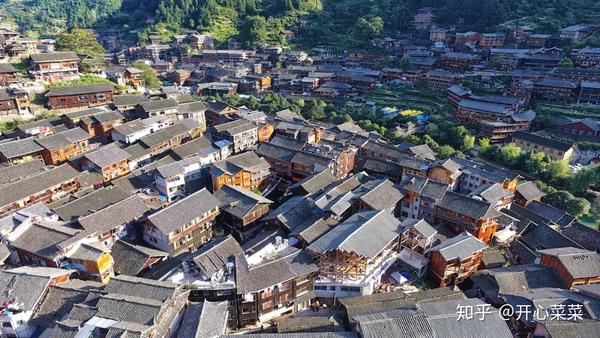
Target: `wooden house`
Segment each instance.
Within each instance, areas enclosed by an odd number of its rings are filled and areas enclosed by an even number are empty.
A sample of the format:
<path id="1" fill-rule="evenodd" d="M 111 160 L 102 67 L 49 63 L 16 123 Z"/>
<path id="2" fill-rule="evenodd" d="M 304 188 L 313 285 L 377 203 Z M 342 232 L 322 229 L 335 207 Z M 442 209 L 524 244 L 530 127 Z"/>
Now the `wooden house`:
<path id="1" fill-rule="evenodd" d="M 486 245 L 478 239 L 467 232 L 463 232 L 429 249 L 430 258 L 428 274 L 429 279 L 434 282 L 437 286 L 442 287 L 455 285 L 460 283 L 477 271 L 480 265 Z"/>
<path id="2" fill-rule="evenodd" d="M 219 214 L 219 200 L 214 197 L 208 190 L 202 189 L 195 193 L 168 206 L 149 216 L 147 221 L 144 225 L 143 232 L 144 241 L 154 247 L 174 255 L 196 250 L 212 239 L 213 233 L 213 222 Z"/>
<path id="3" fill-rule="evenodd" d="M 212 178 L 212 187 L 214 192 L 220 189 L 225 185 L 231 185 L 241 187 L 248 190 L 257 189 L 263 189 L 270 175 L 270 165 L 265 159 L 258 156 L 253 152 L 245 152 L 240 154 L 232 156 L 224 160 L 211 164 L 210 169 L 210 174 Z"/>
<path id="4" fill-rule="evenodd" d="M 269 207 L 272 201 L 257 194 L 249 190 L 244 189 L 240 187 L 225 185 L 220 190 L 216 191 L 214 195 L 220 202 L 221 215 L 220 216 L 222 222 L 233 230 L 242 233 L 257 224 L 260 219 L 269 213 Z"/>
<path id="5" fill-rule="evenodd" d="M 537 250 L 541 257 L 540 264 L 544 266 L 551 267 L 555 269 L 567 288 L 572 288 L 581 285 L 596 284 L 600 283 L 600 257 L 597 252 L 571 247 Z"/>
<path id="6" fill-rule="evenodd" d="M 92 136 L 80 128 L 75 128 L 37 139 L 36 141 L 43 149 L 41 153 L 45 163 L 49 165 L 54 165 L 62 163 L 78 155 L 91 150 L 91 147 L 89 142 Z"/>
<path id="7" fill-rule="evenodd" d="M 318 297 L 331 298 L 373 294 L 382 280 L 382 275 L 391 265 L 395 261 L 394 254 L 397 250 L 401 231 L 400 221 L 387 211 L 371 211 L 356 213 L 308 246 L 307 250 L 313 257 L 319 267 L 319 278 L 315 283 L 315 291 Z"/>
<path id="8" fill-rule="evenodd" d="M 93 85 L 87 85 L 55 88 L 50 90 L 45 96 L 48 100 L 48 106 L 51 109 L 56 109 L 77 108 L 98 106 L 108 104 L 112 102 L 113 92 L 114 88 L 112 84 L 97 84 Z"/>
<path id="9" fill-rule="evenodd" d="M 85 154 L 81 160 L 80 163 L 82 170 L 87 170 L 97 172 L 102 175 L 104 182 L 108 182 L 112 180 L 130 173 L 130 169 L 128 161 L 131 155 L 113 143 L 96 150 Z"/>
<path id="10" fill-rule="evenodd" d="M 73 52 L 56 52 L 50 53 L 31 54 L 29 58 L 31 65 L 31 69 L 30 73 L 34 78 L 35 80 L 48 82 L 52 83 L 67 80 L 71 80 L 79 77 L 79 57 Z"/>
<path id="11" fill-rule="evenodd" d="M 435 207 L 434 223 L 444 225 L 456 233 L 460 233 L 467 231 L 471 233 L 477 238 L 486 243 L 490 242 L 498 227 L 498 220 L 501 215 L 496 209 L 494 205 L 479 198 L 464 195 L 450 191 L 448 191 Z"/>

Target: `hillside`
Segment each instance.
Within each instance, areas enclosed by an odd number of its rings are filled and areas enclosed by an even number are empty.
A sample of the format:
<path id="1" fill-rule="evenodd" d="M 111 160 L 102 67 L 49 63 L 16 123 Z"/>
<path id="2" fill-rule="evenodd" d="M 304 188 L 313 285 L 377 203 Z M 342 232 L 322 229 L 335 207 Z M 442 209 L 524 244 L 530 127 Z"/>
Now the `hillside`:
<path id="1" fill-rule="evenodd" d="M 489 31 L 504 23 L 520 23 L 532 25 L 537 32 L 554 32 L 561 27 L 579 22 L 600 23 L 600 2 L 593 0 L 442 0 L 432 1 L 410 0 L 166 0 L 0 0 L 0 11 L 7 17 L 15 21 L 27 35 L 51 35 L 73 27 L 119 27 L 130 30 L 140 29 L 142 38 L 151 30 L 158 30 L 167 37 L 171 34 L 188 29 L 196 29 L 213 34 L 218 43 L 222 44 L 231 36 L 237 37 L 250 46 L 264 42 L 278 42 L 281 30 L 290 28 L 297 32 L 299 44 L 306 46 L 361 46 L 374 36 L 405 31 L 416 9 L 423 6 L 434 6 L 439 24 L 448 26 L 453 25 L 459 30 Z"/>

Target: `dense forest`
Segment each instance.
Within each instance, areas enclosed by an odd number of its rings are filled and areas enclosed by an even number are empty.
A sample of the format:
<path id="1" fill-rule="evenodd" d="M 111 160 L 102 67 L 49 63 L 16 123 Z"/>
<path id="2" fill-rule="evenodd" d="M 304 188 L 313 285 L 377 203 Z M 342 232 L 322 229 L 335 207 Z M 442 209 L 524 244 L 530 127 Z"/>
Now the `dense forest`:
<path id="1" fill-rule="evenodd" d="M 167 38 L 172 34 L 188 29 L 196 29 L 213 34 L 218 43 L 223 43 L 230 37 L 236 37 L 251 47 L 262 42 L 280 42 L 280 32 L 285 29 L 293 29 L 298 35 L 297 43 L 307 46 L 363 46 L 373 36 L 398 33 L 406 30 L 416 9 L 423 6 L 434 6 L 439 24 L 447 26 L 454 26 L 459 30 L 491 31 L 500 25 L 508 23 L 531 24 L 537 32 L 555 32 L 558 28 L 583 21 L 600 23 L 600 2 L 595 0 L 394 0 L 156 0 L 0 0 L 0 9 L 3 15 L 15 21 L 27 35 L 53 35 L 64 29 L 95 27 L 117 27 L 132 31 L 139 30 L 141 39 L 151 30 L 158 31 Z"/>

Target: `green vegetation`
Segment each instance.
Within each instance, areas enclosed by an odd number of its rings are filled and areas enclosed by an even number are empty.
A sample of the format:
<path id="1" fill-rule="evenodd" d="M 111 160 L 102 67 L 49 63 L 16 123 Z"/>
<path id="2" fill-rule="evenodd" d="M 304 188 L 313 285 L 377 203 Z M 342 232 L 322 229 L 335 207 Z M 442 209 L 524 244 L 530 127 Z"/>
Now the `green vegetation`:
<path id="1" fill-rule="evenodd" d="M 141 76 L 144 82 L 144 87 L 151 89 L 157 89 L 161 87 L 161 82 L 158 77 L 157 73 L 154 69 L 142 62 L 135 62 L 132 66 L 141 70 L 142 72 Z"/>
<path id="2" fill-rule="evenodd" d="M 74 51 L 79 55 L 83 55 L 95 58 L 101 58 L 105 50 L 101 44 L 97 41 L 93 32 L 89 30 L 79 29 L 74 29 L 69 32 L 64 32 L 60 34 L 57 40 L 57 46 L 59 50 L 70 51 Z"/>
<path id="3" fill-rule="evenodd" d="M 34 118 L 29 120 L 15 119 L 11 121 L 5 122 L 0 123 L 0 131 L 4 132 L 8 132 L 12 131 L 21 125 L 32 122 L 40 120 L 43 120 L 51 118 L 56 117 L 56 115 L 49 113 L 43 113 L 38 115 Z"/>
<path id="4" fill-rule="evenodd" d="M 0 5 L 0 12 L 3 16 L 12 20 L 22 29 L 26 36 L 35 37 L 49 35 L 56 35 L 62 31 L 73 28 L 85 28 L 92 27 L 101 20 L 105 19 L 119 11 L 121 4 L 121 0 L 105 0 L 101 1 L 93 0 L 4 0 Z"/>
<path id="5" fill-rule="evenodd" d="M 434 6 L 439 24 L 446 26 L 457 26 L 458 31 L 491 31 L 504 24 L 531 24 L 535 32 L 554 33 L 561 27 L 592 19 L 593 13 L 600 11 L 600 3 L 594 0 L 553 1 L 535 0 L 522 1 L 512 0 L 444 0 L 438 1 L 408 0 L 377 0 L 373 1 L 351 0 L 332 1 L 310 0 L 130 0 L 4 0 L 0 5 L 0 12 L 15 21 L 27 36 L 57 35 L 62 31 L 74 28 L 107 27 L 120 27 L 126 30 L 139 30 L 139 38 L 147 36 L 148 32 L 163 29 L 164 37 L 190 29 L 195 29 L 212 34 L 218 44 L 224 44 L 229 37 L 236 37 L 249 46 L 253 46 L 263 41 L 269 43 L 284 43 L 280 33 L 287 28 L 296 32 L 298 39 L 294 43 L 304 46 L 326 46 L 341 49 L 351 46 L 371 48 L 369 40 L 386 32 L 405 32 L 416 9 L 425 6 Z M 592 35 L 587 42 L 594 45 L 600 45 L 600 38 Z M 254 34 L 247 34 L 251 27 L 258 28 Z M 581 47 L 574 43 L 573 48 Z"/>
<path id="6" fill-rule="evenodd" d="M 116 88 L 116 84 L 109 80 L 95 75 L 83 74 L 78 79 L 66 81 L 63 81 L 51 84 L 46 87 L 46 89 L 50 89 L 54 88 L 74 86 L 84 85 L 101 84 L 113 84 Z"/>

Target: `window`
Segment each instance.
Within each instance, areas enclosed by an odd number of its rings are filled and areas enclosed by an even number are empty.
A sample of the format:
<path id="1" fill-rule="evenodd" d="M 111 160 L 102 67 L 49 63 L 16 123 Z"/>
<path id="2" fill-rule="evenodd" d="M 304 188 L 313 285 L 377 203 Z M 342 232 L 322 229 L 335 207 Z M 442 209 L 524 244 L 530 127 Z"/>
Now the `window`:
<path id="1" fill-rule="evenodd" d="M 331 291 L 335 291 L 336 290 L 336 286 L 329 286 L 329 290 Z"/>
<path id="2" fill-rule="evenodd" d="M 248 314 L 252 312 L 252 309 L 250 308 L 242 308 L 241 313 L 244 314 Z"/>
<path id="3" fill-rule="evenodd" d="M 341 289 L 342 292 L 349 292 L 358 293 L 362 290 L 361 289 L 360 287 L 356 287 L 342 286 Z"/>
<path id="4" fill-rule="evenodd" d="M 327 286 L 315 285 L 314 288 L 315 290 L 320 291 L 327 291 Z"/>

